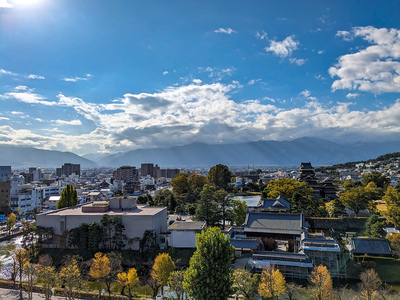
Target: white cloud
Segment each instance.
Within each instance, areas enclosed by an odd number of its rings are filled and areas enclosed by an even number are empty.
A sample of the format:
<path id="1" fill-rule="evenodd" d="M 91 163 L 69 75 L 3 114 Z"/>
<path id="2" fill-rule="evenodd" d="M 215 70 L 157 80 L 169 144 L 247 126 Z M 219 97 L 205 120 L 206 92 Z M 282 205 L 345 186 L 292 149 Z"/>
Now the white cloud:
<path id="1" fill-rule="evenodd" d="M 24 91 L 28 90 L 28 87 L 23 85 L 18 85 L 20 86 L 16 86 L 14 89 L 14 91 L 22 91 L 20 90 Z"/>
<path id="2" fill-rule="evenodd" d="M 14 6 L 11 4 L 7 2 L 9 1 L 5 0 L 0 0 L 0 8 L 11 8 Z"/>
<path id="3" fill-rule="evenodd" d="M 32 74 L 30 74 L 26 77 L 29 79 L 45 79 L 45 77 L 43 76 Z"/>
<path id="4" fill-rule="evenodd" d="M 262 40 L 267 39 L 268 35 L 265 31 L 262 31 L 261 33 L 257 31 L 255 36 L 257 37 L 255 38 Z"/>
<path id="5" fill-rule="evenodd" d="M 11 120 L 9 118 L 5 117 L 0 117 L 0 120 Z"/>
<path id="6" fill-rule="evenodd" d="M 0 74 L 15 76 L 19 75 L 15 73 L 7 70 L 1 69 L 0 70 Z"/>
<path id="7" fill-rule="evenodd" d="M 67 121 L 63 120 L 54 120 L 53 122 L 58 125 L 70 125 L 77 126 L 82 125 L 81 121 L 76 119 L 76 120 Z"/>
<path id="8" fill-rule="evenodd" d="M 217 81 L 219 81 L 226 76 L 232 76 L 232 75 L 237 69 L 234 67 L 232 66 L 225 69 L 217 68 L 213 68 L 209 67 L 205 68 L 199 67 L 199 72 L 207 72 L 209 73 L 208 77 L 213 78 Z"/>
<path id="9" fill-rule="evenodd" d="M 293 36 L 289 36 L 280 42 L 274 41 L 270 41 L 270 46 L 266 48 L 265 49 L 266 52 L 272 52 L 274 55 L 279 56 L 283 58 L 291 55 L 293 51 L 297 49 L 300 43 L 300 42 L 295 40 Z"/>
<path id="10" fill-rule="evenodd" d="M 88 74 L 87 73 L 85 77 L 66 77 L 60 80 L 62 80 L 68 82 L 69 82 L 86 81 L 90 79 L 90 78 L 94 76 L 90 74 Z"/>
<path id="11" fill-rule="evenodd" d="M 343 40 L 347 41 L 351 41 L 353 38 L 350 32 L 346 31 L 338 31 L 336 34 L 337 37 L 342 37 L 343 39 Z"/>
<path id="12" fill-rule="evenodd" d="M 158 93 L 142 93 L 138 94 L 128 93 L 113 101 L 101 104 L 90 103 L 76 97 L 70 97 L 60 94 L 54 104 L 69 114 L 71 109 L 86 119 L 85 126 L 79 127 L 80 130 L 88 130 L 83 134 L 74 133 L 74 128 L 61 133 L 58 127 L 64 125 L 82 125 L 81 121 L 77 119 L 69 121 L 61 120 L 40 120 L 57 125 L 53 131 L 37 130 L 33 125 L 25 129 L 18 129 L 7 126 L 0 126 L 0 143 L 23 145 L 32 145 L 47 149 L 61 149 L 78 152 L 88 148 L 98 151 L 123 151 L 152 146 L 165 147 L 196 142 L 212 143 L 217 141 L 225 143 L 264 140 L 281 140 L 298 137 L 311 136 L 334 139 L 368 141 L 374 138 L 397 138 L 400 127 L 400 100 L 388 107 L 372 111 L 351 109 L 352 103 L 335 103 L 326 105 L 319 103 L 309 90 L 304 90 L 298 94 L 308 100 L 301 108 L 283 108 L 278 106 L 285 101 L 266 97 L 261 100 L 249 99 L 238 102 L 234 101 L 234 91 L 240 88 L 240 83 L 223 84 L 219 83 L 205 84 L 195 79 L 191 84 L 174 87 L 168 87 Z M 41 97 L 35 103 L 46 105 Z"/>
<path id="13" fill-rule="evenodd" d="M 161 74 L 166 75 L 170 72 L 166 71 L 165 71 Z"/>
<path id="14" fill-rule="evenodd" d="M 367 27 L 357 27 L 353 28 L 350 37 L 360 37 L 372 44 L 364 49 L 357 51 L 359 52 L 344 55 L 338 58 L 338 63 L 329 69 L 329 74 L 333 77 L 340 77 L 332 83 L 332 90 L 344 89 L 365 91 L 377 94 L 389 92 L 400 92 L 400 30 L 383 28 L 379 29 L 369 26 Z M 345 34 L 339 33 L 343 36 Z"/>
<path id="15" fill-rule="evenodd" d="M 218 29 L 213 31 L 216 33 L 222 33 L 232 35 L 230 34 L 236 33 L 236 31 L 230 28 L 220 28 Z"/>
<path id="16" fill-rule="evenodd" d="M 31 91 L 28 91 L 24 92 L 13 92 L 7 93 L 2 97 L 9 98 L 13 98 L 21 102 L 32 104 L 40 104 L 50 106 L 56 105 L 56 102 L 50 101 L 46 101 L 44 97 L 38 94 L 36 94 Z"/>
<path id="17" fill-rule="evenodd" d="M 316 53 L 321 54 L 322 54 L 326 51 L 324 50 L 320 50 Z"/>
<path id="18" fill-rule="evenodd" d="M 291 58 L 289 59 L 290 63 L 294 63 L 298 65 L 299 66 L 303 65 L 307 60 L 308 59 L 301 59 Z"/>
<path id="19" fill-rule="evenodd" d="M 195 84 L 200 84 L 203 82 L 199 79 L 193 79 L 192 83 L 193 82 Z"/>
<path id="20" fill-rule="evenodd" d="M 357 93 L 348 93 L 346 96 L 346 98 L 351 99 L 353 99 L 359 96 L 359 94 Z"/>
<path id="21" fill-rule="evenodd" d="M 261 81 L 260 77 L 259 79 L 252 79 L 246 84 L 250 85 L 254 85 L 256 83 Z"/>
<path id="22" fill-rule="evenodd" d="M 14 115 L 21 115 L 25 114 L 25 113 L 18 111 L 11 111 L 11 114 Z"/>

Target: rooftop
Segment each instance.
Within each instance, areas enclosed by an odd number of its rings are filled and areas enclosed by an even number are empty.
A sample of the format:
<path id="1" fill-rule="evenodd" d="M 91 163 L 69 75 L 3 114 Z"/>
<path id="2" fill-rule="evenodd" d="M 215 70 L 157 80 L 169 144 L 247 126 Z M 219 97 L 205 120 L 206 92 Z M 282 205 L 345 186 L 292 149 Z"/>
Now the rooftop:
<path id="1" fill-rule="evenodd" d="M 390 255 L 392 254 L 389 241 L 386 239 L 382 239 L 362 238 L 352 238 L 351 241 L 352 254 L 361 254 L 382 255 Z"/>
<path id="2" fill-rule="evenodd" d="M 202 230 L 206 224 L 206 222 L 204 221 L 176 221 L 167 228 L 169 229 L 188 230 Z"/>
<path id="3" fill-rule="evenodd" d="M 303 214 L 297 213 L 290 214 L 288 213 L 278 213 L 256 212 L 249 212 L 246 217 L 245 228 L 273 229 L 288 230 L 304 230 L 308 228 L 307 222 L 305 222 Z"/>
<path id="4" fill-rule="evenodd" d="M 107 211 L 106 214 L 111 215 L 136 215 L 149 216 L 154 215 L 166 209 L 165 207 L 138 207 L 131 210 L 111 209 Z M 69 208 L 61 209 L 53 211 L 46 212 L 41 214 L 52 215 L 65 216 L 72 215 L 70 216 L 83 215 L 81 216 L 90 215 L 102 215 L 106 213 L 104 212 L 82 212 L 82 207 L 92 204 L 85 204 L 83 205 L 79 205 Z"/>

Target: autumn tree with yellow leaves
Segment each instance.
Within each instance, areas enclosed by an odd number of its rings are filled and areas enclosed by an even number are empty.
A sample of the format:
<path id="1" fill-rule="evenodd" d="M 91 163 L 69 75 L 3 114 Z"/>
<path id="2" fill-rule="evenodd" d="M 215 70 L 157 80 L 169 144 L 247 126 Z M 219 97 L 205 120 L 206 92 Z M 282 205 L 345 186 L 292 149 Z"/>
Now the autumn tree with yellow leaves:
<path id="1" fill-rule="evenodd" d="M 122 287 L 123 289 L 121 292 L 122 295 L 125 288 L 128 288 L 128 296 L 130 300 L 132 298 L 131 294 L 131 290 L 139 279 L 135 268 L 131 268 L 128 272 L 124 272 L 120 273 L 117 274 L 118 282 Z"/>
<path id="2" fill-rule="evenodd" d="M 162 295 L 163 293 L 164 286 L 168 284 L 168 281 L 171 273 L 175 270 L 175 266 L 173 261 L 172 260 L 172 259 L 168 253 L 159 253 L 155 259 L 155 260 L 151 274 L 152 278 L 158 282 L 162 287 L 161 288 Z"/>
<path id="3" fill-rule="evenodd" d="M 96 253 L 91 266 L 90 269 L 90 276 L 96 279 L 98 279 L 99 285 L 99 299 L 101 296 L 101 285 L 102 279 L 110 273 L 110 263 L 108 257 L 104 254 L 100 252 L 99 252 L 97 253 Z"/>
<path id="4" fill-rule="evenodd" d="M 66 298 L 70 300 L 74 299 L 73 292 L 73 288 L 78 286 L 80 283 L 81 279 L 81 275 L 78 264 L 77 259 L 73 257 L 67 257 L 67 258 L 64 264 L 59 273 L 60 278 L 66 288 Z"/>
<path id="5" fill-rule="evenodd" d="M 379 290 L 381 289 L 383 283 L 374 269 L 368 269 L 360 274 L 360 278 L 361 282 L 359 283 L 359 287 L 361 294 L 361 298 L 367 300 L 371 300 L 378 299 L 379 294 Z"/>
<path id="6" fill-rule="evenodd" d="M 286 292 L 286 283 L 284 277 L 279 270 L 272 266 L 267 269 L 263 270 L 260 281 L 258 291 L 261 297 L 266 298 L 278 299 L 279 295 Z"/>
<path id="7" fill-rule="evenodd" d="M 327 300 L 331 299 L 333 289 L 331 276 L 326 266 L 318 265 L 320 266 L 315 266 L 311 274 L 310 281 L 310 285 L 309 287 L 311 291 L 312 295 L 315 300 Z"/>
<path id="8" fill-rule="evenodd" d="M 15 260 L 17 264 L 17 271 L 18 269 L 20 280 L 19 278 L 20 284 L 20 289 L 22 289 L 22 279 L 24 271 L 24 267 L 26 263 L 28 263 L 30 259 L 29 254 L 26 250 L 22 248 L 19 248 L 15 250 Z"/>

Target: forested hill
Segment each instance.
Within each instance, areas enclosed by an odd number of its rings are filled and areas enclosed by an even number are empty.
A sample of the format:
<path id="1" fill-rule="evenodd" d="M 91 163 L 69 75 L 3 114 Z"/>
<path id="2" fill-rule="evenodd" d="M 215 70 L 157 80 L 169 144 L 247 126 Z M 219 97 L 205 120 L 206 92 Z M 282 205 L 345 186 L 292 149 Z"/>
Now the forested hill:
<path id="1" fill-rule="evenodd" d="M 354 168 L 357 164 L 365 163 L 363 164 L 378 163 L 388 163 L 393 160 L 398 159 L 400 159 L 400 152 L 393 152 L 395 153 L 390 153 L 379 156 L 377 158 L 373 159 L 350 162 L 340 164 L 336 164 L 331 166 L 323 167 L 318 168 L 321 169 L 326 169 L 330 170 L 337 169 Z"/>

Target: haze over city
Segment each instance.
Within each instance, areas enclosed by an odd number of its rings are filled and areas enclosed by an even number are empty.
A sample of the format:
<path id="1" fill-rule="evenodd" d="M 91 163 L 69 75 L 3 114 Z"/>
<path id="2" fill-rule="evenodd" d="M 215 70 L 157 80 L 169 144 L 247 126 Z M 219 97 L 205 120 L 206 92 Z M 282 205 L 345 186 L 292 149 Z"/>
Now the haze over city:
<path id="1" fill-rule="evenodd" d="M 0 144 L 27 146 L 43 149 L 69 151 L 79 154 L 96 153 L 111 153 L 130 150 L 185 145 L 195 142 L 219 144 L 266 140 L 288 140 L 304 137 L 317 137 L 340 143 L 371 142 L 393 142 L 399 139 L 400 93 L 400 32 L 398 20 L 400 4 L 396 1 L 150 1 L 0 0 Z"/>

